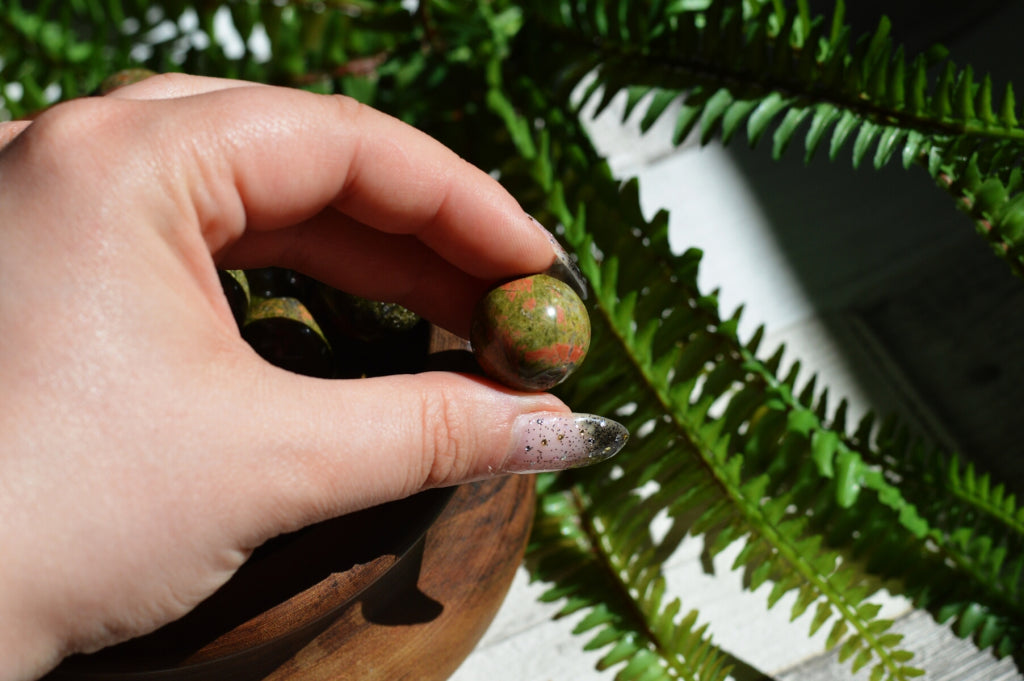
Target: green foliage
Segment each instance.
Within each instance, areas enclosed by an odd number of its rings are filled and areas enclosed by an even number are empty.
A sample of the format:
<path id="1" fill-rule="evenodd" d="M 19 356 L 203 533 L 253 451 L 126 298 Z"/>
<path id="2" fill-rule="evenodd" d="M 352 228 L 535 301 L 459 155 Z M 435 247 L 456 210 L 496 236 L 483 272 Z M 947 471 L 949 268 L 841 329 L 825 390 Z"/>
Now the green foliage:
<path id="1" fill-rule="evenodd" d="M 757 343 L 742 344 L 735 336 L 736 320 L 719 318 L 714 301 L 696 289 L 694 253 L 680 261 L 669 254 L 663 217 L 648 225 L 640 212 L 635 189 L 616 195 L 593 174 L 579 183 L 589 189 L 575 214 L 561 197 L 566 191 L 548 178 L 570 178 L 599 165 L 593 157 L 573 168 L 546 169 L 535 173 L 556 197 L 552 213 L 567 227 L 567 234 L 596 290 L 599 313 L 612 327 L 613 349 L 595 362 L 606 370 L 586 373 L 567 396 L 574 405 L 607 394 L 638 405 L 629 422 L 632 427 L 655 421 L 655 431 L 623 458 L 648 455 L 641 469 L 668 490 L 664 506 L 650 505 L 649 521 L 660 511 L 692 515 L 712 554 L 741 537 L 747 542 L 738 565 L 747 568 L 752 587 L 767 577 L 775 582 L 769 601 L 797 589 L 799 612 L 816 603 L 815 629 L 837 613 L 832 629 L 837 643 L 847 629 L 857 631 L 844 644 L 859 666 L 875 659 L 882 678 L 901 678 L 904 652 L 885 650 L 897 643 L 883 622 L 871 623 L 872 606 L 862 600 L 879 586 L 869 581 L 848 584 L 845 564 L 861 562 L 867 574 L 901 581 L 903 591 L 944 621 L 953 617 L 960 635 L 978 634 L 981 645 L 995 645 L 1004 655 L 1018 648 L 1020 632 L 1020 563 L 1006 564 L 1006 554 L 1019 555 L 1020 533 L 1014 503 L 1002 490 L 990 494 L 989 485 L 965 484 L 956 458 L 923 453 L 921 445 L 893 435 L 889 426 L 874 437 L 871 423 L 862 423 L 852 437 L 844 434 L 844 405 L 830 415 L 824 395 L 815 394 L 813 378 L 799 391 L 797 372 L 776 376 L 782 358 L 778 353 L 761 362 L 755 356 Z M 704 463 L 725 500 L 696 484 L 698 475 L 681 471 L 680 488 L 687 488 L 700 499 L 691 508 L 682 501 L 689 497 L 668 484 L 662 462 L 688 445 Z M 812 564 L 817 577 L 833 577 L 842 587 L 830 592 L 827 583 L 799 574 L 800 560 Z M 607 498 L 592 488 L 603 484 L 581 474 L 591 499 Z M 571 131 L 554 132 L 550 116 L 545 130 L 554 138 L 571 139 Z M 620 505 L 625 518 L 638 518 L 637 510 Z M 600 263 L 593 258 L 594 249 L 610 255 Z M 788 555 L 800 558 L 795 566 L 782 564 Z M 595 346 L 604 348 L 605 337 L 595 338 Z M 530 54 L 539 48 L 533 43 L 522 51 Z M 565 159 L 578 158 L 581 154 L 562 152 Z M 628 480 L 637 489 L 646 479 Z M 948 484 L 949 496 L 935 492 Z M 544 82 L 538 70 L 529 79 Z M 615 406 L 598 401 L 595 409 Z M 625 353 L 631 362 L 615 361 Z"/>
<path id="2" fill-rule="evenodd" d="M 911 655 L 898 647 L 901 637 L 888 631 L 892 622 L 877 618 L 877 608 L 866 600 L 882 585 L 840 550 L 826 545 L 813 526 L 819 517 L 845 515 L 850 526 L 857 526 L 871 513 L 886 508 L 885 519 L 906 529 L 904 541 L 923 536 L 927 526 L 896 489 L 870 470 L 839 438 L 829 438 L 819 416 L 799 403 L 789 382 L 773 379 L 774 369 L 753 358 L 754 348 L 739 343 L 735 330 L 739 318 L 720 319 L 714 298 L 701 294 L 695 281 L 700 254 L 671 255 L 667 241 L 667 217 L 663 214 L 648 223 L 640 213 L 635 183 L 618 188 L 605 167 L 582 151 L 563 156 L 552 149 L 550 158 L 580 158 L 577 168 L 544 169 L 548 159 L 536 157 L 535 180 L 578 176 L 587 199 L 570 201 L 568 182 L 549 180 L 546 210 L 566 227 L 566 238 L 580 256 L 580 265 L 594 287 L 594 338 L 589 361 L 599 368 L 580 377 L 565 394 L 570 403 L 605 412 L 627 401 L 637 408 L 623 420 L 635 432 L 644 433 L 644 424 L 654 420 L 654 428 L 618 459 L 621 475 L 609 479 L 607 472 L 587 471 L 572 475 L 572 488 L 552 493 L 573 496 L 586 526 L 600 528 L 590 539 L 608 555 L 603 560 L 632 568 L 622 578 L 627 587 L 648 582 L 642 571 L 671 553 L 685 533 L 703 534 L 707 552 L 713 556 L 737 540 L 745 543 L 734 567 L 744 570 L 750 589 L 772 580 L 771 605 L 791 590 L 798 593 L 792 616 L 813 611 L 812 632 L 829 623 L 831 644 L 842 644 L 859 667 L 870 664 L 885 678 L 911 678 L 917 671 L 905 664 Z M 654 633 L 663 616 L 658 599 L 627 626 L 617 621 L 618 642 L 647 640 L 638 650 L 661 650 L 665 665 L 683 655 Z M 655 542 L 642 531 L 663 513 L 673 525 L 661 542 Z M 574 136 L 549 117 L 545 129 L 553 141 L 533 145 L 543 149 Z M 565 585 L 559 580 L 555 590 L 587 586 L 583 574 L 571 573 Z M 856 503 L 871 491 L 877 503 Z M 652 481 L 659 487 L 648 495 L 640 492 Z M 594 252 L 611 254 L 599 262 Z"/>
<path id="3" fill-rule="evenodd" d="M 728 656 L 714 646 L 706 634 L 706 625 L 698 626 L 696 610 L 680 616 L 681 601 L 677 598 L 665 601 L 666 584 L 655 557 L 658 548 L 647 529 L 648 514 L 641 512 L 626 521 L 626 515 L 593 509 L 593 499 L 584 499 L 579 488 L 570 491 L 545 487 L 542 482 L 542 507 L 531 538 L 530 559 L 535 576 L 557 584 L 541 598 L 565 601 L 558 615 L 563 617 L 586 609 L 587 613 L 573 632 L 588 637 L 585 650 L 605 649 L 598 667 L 605 669 L 624 664 L 617 677 L 623 679 L 698 679 L 707 681 L 725 679 L 732 667 Z M 617 498 L 633 511 L 642 511 L 645 501 L 626 490 Z"/>
<path id="4" fill-rule="evenodd" d="M 894 159 L 931 175 L 1017 274 L 1023 273 L 1024 203 L 1019 160 L 1023 138 L 1011 85 L 1001 88 L 936 48 L 912 56 L 894 43 L 887 19 L 859 37 L 846 24 L 841 0 L 829 16 L 814 16 L 807 2 L 748 0 L 437 0 L 410 13 L 398 2 L 137 2 L 130 0 L 79 0 L 65 3 L 0 1 L 0 91 L 9 116 L 29 114 L 59 99 L 93 92 L 110 70 L 133 65 L 234 77 L 352 95 L 429 131 L 479 166 L 495 172 L 528 210 L 560 232 L 593 287 L 591 357 L 562 394 L 577 409 L 618 415 L 636 436 L 613 464 L 544 477 L 527 561 L 534 577 L 549 584 L 543 599 L 562 603 L 560 614 L 582 616 L 576 630 L 618 679 L 723 679 L 739 662 L 715 645 L 697 613 L 667 593 L 663 564 L 687 535 L 701 537 L 709 558 L 737 543 L 735 565 L 750 590 L 765 585 L 769 609 L 790 594 L 790 616 L 826 636 L 853 673 L 863 668 L 873 681 L 920 676 L 904 641 L 871 598 L 883 589 L 906 595 L 959 635 L 1004 656 L 1024 647 L 1024 513 L 1013 494 L 958 455 L 916 440 L 894 419 L 847 424 L 845 401 L 831 408 L 827 394 L 794 363 L 783 372 L 784 350 L 763 351 L 760 330 L 750 340 L 738 337 L 740 314 L 722 315 L 716 297 L 696 284 L 701 253 L 670 250 L 665 212 L 648 219 L 640 210 L 638 184 L 615 180 L 578 120 L 589 102 L 599 111 L 620 94 L 645 131 L 665 116 L 673 116 L 676 144 L 694 136 L 703 144 L 734 142 L 740 133 L 778 159 L 797 141 L 808 158 L 817 153 L 880 169 Z"/>
<path id="5" fill-rule="evenodd" d="M 850 141 L 855 168 L 869 156 L 877 169 L 899 154 L 905 166 L 922 160 L 931 164 L 976 152 L 985 159 L 987 169 L 1011 167 L 1019 153 L 1024 132 L 1017 124 L 1012 87 L 1007 86 L 1001 102 L 994 101 L 991 78 L 976 79 L 970 66 L 959 70 L 938 50 L 908 59 L 901 47 L 893 47 L 889 21 L 883 17 L 874 32 L 855 38 L 843 23 L 843 3 L 837 3 L 833 18 L 811 17 L 806 2 L 797 3 L 796 11 L 786 12 L 770 4 L 714 2 L 703 12 L 686 11 L 687 4 L 620 2 L 592 2 L 559 17 L 549 2 L 544 18 L 567 42 L 587 44 L 575 59 L 588 68 L 566 67 L 572 75 L 596 74 L 583 99 L 601 92 L 600 111 L 620 90 L 627 90 L 626 114 L 647 101 L 642 127 L 653 125 L 674 98 L 683 103 L 676 115 L 675 142 L 680 143 L 695 128 L 705 144 L 718 132 L 726 142 L 743 127 L 754 145 L 772 129 L 772 155 L 779 157 L 802 129 L 808 159 L 825 143 L 833 160 Z M 661 20 L 618 22 L 612 16 L 643 19 L 645 6 Z"/>
<path id="6" fill-rule="evenodd" d="M 1020 244 L 1024 230 L 1024 199 L 1017 199 L 1024 131 L 1019 125 L 1012 84 L 997 89 L 988 75 L 978 78 L 970 66 L 960 69 L 938 48 L 912 56 L 893 43 L 890 22 L 883 16 L 873 32 L 855 37 L 843 22 L 843 3 L 837 1 L 833 17 L 812 17 L 805 1 L 788 13 L 772 3 L 717 2 L 696 4 L 701 12 L 692 11 L 693 3 L 607 1 L 586 3 L 536 3 L 544 25 L 555 34 L 548 39 L 564 43 L 562 88 L 575 87 L 584 76 L 590 78 L 580 105 L 597 98 L 596 111 L 602 111 L 620 91 L 626 94 L 625 116 L 642 111 L 640 127 L 645 131 L 670 110 L 675 117 L 674 142 L 679 144 L 696 130 L 702 144 L 717 138 L 726 143 L 743 130 L 752 146 L 769 136 L 772 156 L 778 158 L 797 140 L 802 140 L 807 161 L 823 147 L 833 161 L 848 149 L 855 168 L 868 161 L 878 169 L 897 157 L 905 167 L 921 163 L 942 186 L 953 189 L 1016 272 L 1021 273 Z M 974 196 L 984 181 L 981 206 Z"/>

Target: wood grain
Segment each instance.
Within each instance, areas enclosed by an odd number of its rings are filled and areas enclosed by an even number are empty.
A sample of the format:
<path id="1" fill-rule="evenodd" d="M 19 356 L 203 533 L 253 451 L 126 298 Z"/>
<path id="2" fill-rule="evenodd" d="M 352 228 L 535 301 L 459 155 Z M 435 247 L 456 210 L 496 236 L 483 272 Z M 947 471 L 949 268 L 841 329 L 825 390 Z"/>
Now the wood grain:
<path id="1" fill-rule="evenodd" d="M 502 603 L 521 560 L 532 519 L 534 487 L 531 477 L 509 477 L 460 487 L 436 525 L 426 534 L 419 563 L 404 564 L 401 590 L 383 583 L 368 592 L 366 601 L 348 611 L 333 625 L 268 677 L 267 681 L 354 679 L 371 681 L 407 678 L 428 681 L 447 679 L 474 647 Z"/>

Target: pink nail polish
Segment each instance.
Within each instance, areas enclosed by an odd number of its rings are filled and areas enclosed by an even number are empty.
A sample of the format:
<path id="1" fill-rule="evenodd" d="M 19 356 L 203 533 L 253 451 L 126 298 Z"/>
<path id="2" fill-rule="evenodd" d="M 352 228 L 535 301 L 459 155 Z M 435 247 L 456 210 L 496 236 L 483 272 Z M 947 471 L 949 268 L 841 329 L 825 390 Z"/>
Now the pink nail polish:
<path id="1" fill-rule="evenodd" d="M 530 473 L 568 469 L 590 465 L 609 459 L 621 450 L 628 438 L 628 430 L 617 422 L 600 416 L 587 414 L 534 413 L 520 416 L 515 423 L 516 439 L 514 446 L 502 465 L 502 471 L 509 473 Z"/>
<path id="2" fill-rule="evenodd" d="M 557 260 L 543 273 L 560 280 L 571 286 L 581 299 L 586 300 L 588 296 L 588 288 L 586 280 L 579 268 L 552 233 L 533 217 L 528 215 L 529 219 L 543 232 L 550 242 L 555 253 Z"/>

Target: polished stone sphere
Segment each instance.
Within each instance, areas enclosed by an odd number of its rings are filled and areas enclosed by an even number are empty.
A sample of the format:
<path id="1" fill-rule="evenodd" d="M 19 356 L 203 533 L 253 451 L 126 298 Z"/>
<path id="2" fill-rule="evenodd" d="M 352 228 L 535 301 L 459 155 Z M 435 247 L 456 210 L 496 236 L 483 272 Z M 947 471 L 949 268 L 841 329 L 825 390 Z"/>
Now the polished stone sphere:
<path id="1" fill-rule="evenodd" d="M 511 388 L 527 391 L 545 391 L 562 382 L 581 364 L 589 348 L 591 329 L 586 307 L 573 290 L 561 280 L 542 274 L 538 274 L 507 282 L 492 289 L 478 304 L 473 315 L 470 340 L 478 363 L 485 374 Z"/>

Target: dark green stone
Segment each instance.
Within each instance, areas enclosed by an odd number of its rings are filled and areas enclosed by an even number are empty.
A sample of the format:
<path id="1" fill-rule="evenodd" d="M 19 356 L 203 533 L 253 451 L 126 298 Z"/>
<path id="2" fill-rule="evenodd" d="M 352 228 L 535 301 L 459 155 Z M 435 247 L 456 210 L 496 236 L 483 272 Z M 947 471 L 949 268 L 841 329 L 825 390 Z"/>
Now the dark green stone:
<path id="1" fill-rule="evenodd" d="M 529 391 L 548 390 L 566 379 L 582 362 L 589 348 L 590 338 L 590 321 L 585 305 L 567 284 L 550 276 L 539 274 L 511 281 L 494 288 L 481 300 L 474 312 L 471 330 L 471 343 L 479 365 L 487 375 L 512 388 Z"/>
<path id="2" fill-rule="evenodd" d="M 371 300 L 357 296 L 325 286 L 320 291 L 323 299 L 334 314 L 344 319 L 344 330 L 354 336 L 367 341 L 372 341 L 396 334 L 402 334 L 413 330 L 420 324 L 421 318 L 413 312 L 396 303 Z"/>
<path id="3" fill-rule="evenodd" d="M 278 367 L 300 374 L 328 379 L 334 375 L 332 350 L 321 329 L 306 307 L 297 299 L 284 297 L 266 299 L 258 298 L 253 299 L 241 331 L 243 339 L 264 359 Z"/>

